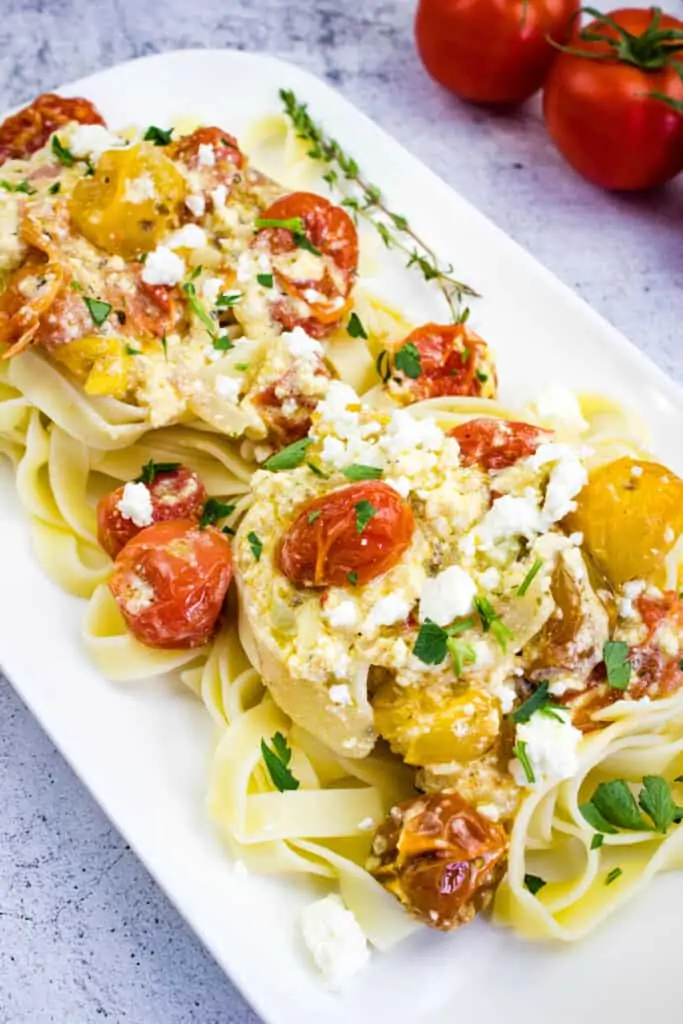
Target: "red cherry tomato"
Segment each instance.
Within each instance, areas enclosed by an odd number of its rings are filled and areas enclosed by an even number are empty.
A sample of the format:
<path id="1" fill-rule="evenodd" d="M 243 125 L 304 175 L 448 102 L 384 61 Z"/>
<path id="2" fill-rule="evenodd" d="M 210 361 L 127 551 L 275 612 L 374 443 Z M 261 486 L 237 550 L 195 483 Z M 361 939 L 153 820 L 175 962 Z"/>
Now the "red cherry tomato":
<path id="1" fill-rule="evenodd" d="M 91 102 L 82 98 L 66 98 L 53 94 L 42 94 L 29 105 L 5 120 L 0 126 L 0 165 L 11 158 L 26 158 L 46 144 L 51 134 L 63 125 L 70 122 L 105 125 L 104 120 Z"/>
<path id="2" fill-rule="evenodd" d="M 147 484 L 152 506 L 152 519 L 154 523 L 180 519 L 199 520 L 206 500 L 206 493 L 203 483 L 194 471 L 183 465 L 170 471 L 156 472 L 151 483 Z M 131 518 L 124 516 L 118 506 L 125 489 L 121 486 L 101 500 L 97 505 L 98 537 L 99 543 L 112 558 L 116 557 L 125 545 L 145 528 L 136 525 Z"/>
<path id="3" fill-rule="evenodd" d="M 512 465 L 521 458 L 532 455 L 536 451 L 537 447 L 551 436 L 549 432 L 526 423 L 488 418 L 476 418 L 461 424 L 449 432 L 459 443 L 461 460 L 464 465 L 477 464 L 487 470 L 498 470 Z"/>
<path id="4" fill-rule="evenodd" d="M 643 594 L 636 599 L 635 604 L 648 630 L 650 638 L 654 634 L 661 623 L 667 619 L 671 621 L 673 628 L 677 631 L 683 628 L 683 596 L 679 596 L 676 591 L 665 591 L 661 596 L 653 597 Z"/>
<path id="5" fill-rule="evenodd" d="M 410 543 L 414 528 L 414 520 L 411 508 L 394 489 L 381 482 L 363 482 L 334 491 L 306 504 L 288 530 L 281 542 L 278 555 L 279 568 L 294 584 L 312 587 L 362 585 L 386 572 L 398 562 Z"/>
<path id="6" fill-rule="evenodd" d="M 236 140 L 232 135 L 217 127 L 203 127 L 171 144 L 168 151 L 171 158 L 185 162 L 191 169 L 215 167 L 232 173 L 243 166 L 245 159 Z M 210 157 L 207 164 L 200 154 L 200 146 L 210 147 L 213 152 L 213 164 Z"/>
<path id="7" fill-rule="evenodd" d="M 567 52 L 560 54 L 546 81 L 543 102 L 546 125 L 555 144 L 572 167 L 589 180 L 605 188 L 617 190 L 646 189 L 662 184 L 683 170 L 683 81 L 674 63 L 677 54 L 668 48 L 683 42 L 683 21 L 656 12 L 652 9 L 619 9 L 608 16 L 618 28 L 602 19 L 595 19 L 572 40 L 571 49 L 587 56 Z M 679 33 L 667 41 L 660 33 Z M 627 55 L 628 59 L 619 57 L 617 50 Z"/>
<path id="8" fill-rule="evenodd" d="M 214 632 L 232 574 L 232 560 L 229 542 L 221 532 L 210 526 L 201 530 L 193 520 L 176 520 L 155 524 L 143 530 L 123 548 L 117 557 L 109 584 L 110 589 L 133 636 L 143 644 L 156 648 L 193 648 L 205 644 Z"/>
<path id="9" fill-rule="evenodd" d="M 540 88 L 558 52 L 548 43 L 548 37 L 562 43 L 568 40 L 571 16 L 579 9 L 580 0 L 419 0 L 415 27 L 418 51 L 427 70 L 435 80 L 464 99 L 481 103 L 512 104 L 524 101 Z"/>
<path id="10" fill-rule="evenodd" d="M 495 365 L 488 345 L 475 333 L 462 324 L 444 325 L 429 323 L 414 330 L 394 352 L 394 376 L 398 374 L 401 385 L 414 401 L 443 396 L 472 396 L 495 397 L 497 385 Z"/>
<path id="11" fill-rule="evenodd" d="M 288 220 L 299 218 L 303 224 L 303 235 L 323 259 L 322 277 L 314 279 L 300 279 L 287 272 L 286 268 L 275 266 L 274 273 L 281 288 L 290 298 L 273 303 L 273 315 L 287 331 L 301 325 L 312 337 L 324 337 L 338 324 L 348 307 L 348 301 L 358 263 L 358 244 L 357 233 L 352 220 L 342 208 L 313 193 L 297 192 L 280 198 L 264 211 L 260 220 Z M 296 233 L 284 228 L 266 227 L 259 232 L 255 241 L 256 248 L 267 247 L 273 255 L 294 254 L 298 248 Z M 308 307 L 308 314 L 300 312 L 302 302 Z"/>

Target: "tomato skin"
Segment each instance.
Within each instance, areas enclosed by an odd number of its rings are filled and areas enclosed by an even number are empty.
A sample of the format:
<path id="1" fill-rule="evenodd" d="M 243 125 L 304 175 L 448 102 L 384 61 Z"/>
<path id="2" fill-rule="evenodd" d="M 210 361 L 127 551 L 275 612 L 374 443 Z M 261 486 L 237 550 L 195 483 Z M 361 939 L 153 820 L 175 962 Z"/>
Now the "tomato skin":
<path id="1" fill-rule="evenodd" d="M 544 89 L 543 108 L 547 128 L 557 148 L 573 168 L 590 181 L 606 189 L 627 191 L 655 187 L 664 183 L 683 170 L 683 116 L 650 95 L 655 91 L 683 103 L 683 82 L 672 66 L 655 71 L 645 71 L 631 64 L 614 60 L 598 60 L 562 53 L 551 70 Z M 652 22 L 651 9 L 624 9 L 612 12 L 611 17 L 627 31 L 640 36 Z M 578 38 L 573 45 L 585 51 L 597 54 L 610 52 L 607 44 Z M 664 14 L 660 28 L 683 30 L 683 22 Z M 597 25 L 605 36 L 616 38 L 615 30 L 594 20 L 585 29 L 593 31 Z"/>
<path id="2" fill-rule="evenodd" d="M 306 236 L 313 246 L 333 262 L 336 271 L 334 275 L 326 268 L 321 280 L 297 280 L 274 266 L 274 273 L 282 290 L 295 300 L 306 302 L 310 310 L 310 316 L 302 316 L 293 303 L 284 300 L 273 304 L 273 315 L 287 331 L 300 325 L 311 337 L 323 338 L 338 324 L 348 307 L 348 301 L 358 263 L 358 241 L 356 229 L 351 218 L 342 208 L 313 193 L 297 192 L 281 197 L 261 214 L 261 218 L 283 220 L 299 217 L 303 220 Z M 265 244 L 273 255 L 295 253 L 297 246 L 293 232 L 282 228 L 263 228 L 258 232 L 255 243 L 259 248 Z M 304 294 L 310 289 L 321 294 L 325 298 L 311 303 Z"/>
<path id="3" fill-rule="evenodd" d="M 151 497 L 153 522 L 183 519 L 199 521 L 206 499 L 206 491 L 202 481 L 194 471 L 183 465 L 176 470 L 156 473 L 153 482 L 147 485 Z M 137 526 L 132 519 L 123 516 L 117 505 L 125 492 L 122 485 L 99 501 L 97 508 L 98 540 L 101 546 L 112 558 L 116 558 L 125 545 L 145 528 Z"/>
<path id="4" fill-rule="evenodd" d="M 308 587 L 350 586 L 349 573 L 357 573 L 357 585 L 364 585 L 390 569 L 398 562 L 410 543 L 414 528 L 413 510 L 394 489 L 381 482 L 362 482 L 329 493 L 304 505 L 280 543 L 277 559 L 280 570 L 296 585 Z M 360 534 L 357 528 L 356 505 L 363 501 L 369 502 L 377 511 Z M 311 513 L 318 513 L 311 522 Z"/>
<path id="5" fill-rule="evenodd" d="M 204 645 L 213 635 L 232 574 L 232 556 L 229 542 L 221 532 L 210 526 L 201 531 L 193 520 L 175 520 L 155 524 L 144 529 L 124 547 L 117 557 L 109 584 L 110 589 L 131 632 L 138 641 L 152 648 L 192 648 Z"/>
<path id="6" fill-rule="evenodd" d="M 491 351 L 485 341 L 463 324 L 444 325 L 429 323 L 416 328 L 397 348 L 395 352 L 409 344 L 414 345 L 420 355 L 421 372 L 417 378 L 404 377 L 402 383 L 405 393 L 413 401 L 445 396 L 464 396 L 495 397 L 497 386 L 496 370 Z"/>
<path id="7" fill-rule="evenodd" d="M 6 119 L 0 126 L 0 166 L 8 159 L 19 158 L 26 158 L 44 146 L 52 133 L 63 125 L 71 122 L 104 125 L 104 120 L 93 104 L 84 98 L 67 98 L 47 93 L 39 96 L 30 104 Z"/>
<path id="8" fill-rule="evenodd" d="M 476 464 L 487 470 L 496 470 L 509 467 L 522 458 L 534 454 L 538 446 L 551 437 L 549 432 L 527 423 L 482 417 L 470 420 L 454 428 L 449 432 L 449 436 L 456 438 L 460 446 L 461 463 L 467 466 Z"/>
<path id="9" fill-rule="evenodd" d="M 428 72 L 438 82 L 465 100 L 491 104 L 517 104 L 527 99 L 540 88 L 558 52 L 547 41 L 548 36 L 563 44 L 569 37 L 571 16 L 579 9 L 580 0 L 420 0 L 416 16 L 415 29 L 419 55 Z"/>
<path id="10" fill-rule="evenodd" d="M 176 159 L 186 162 L 190 167 L 207 166 L 199 164 L 199 146 L 212 146 L 216 165 L 232 171 L 242 169 L 245 159 L 234 136 L 218 127 L 202 127 L 170 144 L 169 153 L 172 159 Z"/>

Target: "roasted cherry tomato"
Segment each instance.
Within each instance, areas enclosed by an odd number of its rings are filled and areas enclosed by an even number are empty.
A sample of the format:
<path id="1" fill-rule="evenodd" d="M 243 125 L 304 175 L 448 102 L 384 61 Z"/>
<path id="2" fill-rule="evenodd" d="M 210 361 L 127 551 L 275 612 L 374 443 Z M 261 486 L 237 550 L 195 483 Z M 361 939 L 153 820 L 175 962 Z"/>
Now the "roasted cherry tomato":
<path id="1" fill-rule="evenodd" d="M 543 104 L 546 125 L 555 144 L 573 168 L 589 180 L 605 188 L 619 190 L 645 189 L 662 184 L 683 170 L 683 85 L 676 52 L 683 42 L 683 22 L 654 8 L 642 9 L 621 9 L 597 18 L 584 28 L 555 62 L 546 81 Z"/>
<path id="2" fill-rule="evenodd" d="M 465 396 L 495 397 L 497 386 L 495 365 L 488 345 L 475 333 L 462 324 L 444 325 L 429 323 L 415 329 L 393 352 L 393 381 L 391 387 L 398 383 L 405 397 L 411 402 L 435 397 L 460 395 Z"/>
<path id="3" fill-rule="evenodd" d="M 676 591 L 667 591 L 658 597 L 642 594 L 635 600 L 636 607 L 649 631 L 650 637 L 654 634 L 662 622 L 669 620 L 676 631 L 683 629 L 683 595 L 679 595 Z"/>
<path id="4" fill-rule="evenodd" d="M 43 94 L 26 107 L 8 118 L 0 126 L 0 165 L 10 158 L 26 158 L 44 146 L 53 132 L 66 123 L 73 122 L 104 125 L 104 120 L 91 102 L 82 98 L 67 98 L 52 94 Z"/>
<path id="5" fill-rule="evenodd" d="M 410 543 L 414 528 L 414 520 L 411 508 L 392 487 L 380 482 L 362 482 L 331 492 L 305 505 L 282 539 L 278 555 L 279 569 L 296 585 L 311 587 L 364 585 L 396 565 Z"/>
<path id="6" fill-rule="evenodd" d="M 442 930 L 450 930 L 468 923 L 490 903 L 504 872 L 508 838 L 503 828 L 481 815 L 455 792 L 442 792 L 420 797 L 394 808 L 375 836 L 369 870 L 410 912 L 426 925 Z"/>
<path id="7" fill-rule="evenodd" d="M 580 0 L 420 0 L 415 25 L 418 52 L 426 68 L 435 80 L 464 99 L 481 103 L 512 104 L 524 101 L 540 88 L 557 54 L 547 37 L 563 44 L 568 39 L 572 16 L 579 8 Z"/>
<path id="8" fill-rule="evenodd" d="M 109 584 L 112 593 L 133 636 L 143 644 L 156 648 L 193 648 L 205 644 L 214 633 L 232 574 L 232 561 L 230 545 L 224 534 L 210 526 L 202 530 L 193 520 L 174 520 L 157 523 L 144 529 L 126 545 L 117 557 Z"/>
<path id="9" fill-rule="evenodd" d="M 461 459 L 464 465 L 478 465 L 487 470 L 498 470 L 511 466 L 520 459 L 534 454 L 538 446 L 551 437 L 549 432 L 527 423 L 483 417 L 473 419 L 458 426 L 448 433 L 459 442 Z"/>
<path id="10" fill-rule="evenodd" d="M 577 498 L 577 509 L 564 520 L 568 530 L 583 532 L 583 545 L 605 576 L 616 586 L 633 579 L 643 579 L 658 586 L 666 585 L 666 556 L 683 530 L 683 480 L 667 468 L 657 463 L 625 457 L 599 467 L 590 476 L 589 481 Z"/>
<path id="11" fill-rule="evenodd" d="M 180 160 L 193 169 L 215 167 L 224 174 L 227 170 L 231 174 L 244 166 L 245 158 L 240 149 L 237 141 L 232 135 L 217 127 L 202 127 L 170 144 L 168 151 L 171 158 Z"/>
<path id="12" fill-rule="evenodd" d="M 139 486 L 146 486 L 150 496 L 152 523 L 181 519 L 199 521 L 206 501 L 206 493 L 203 483 L 195 472 L 187 467 L 180 465 L 170 470 L 156 470 L 152 462 L 151 472 L 147 474 L 148 483 L 139 482 Z M 112 558 L 116 557 L 125 545 L 143 529 L 121 511 L 119 505 L 124 493 L 123 485 L 102 499 L 97 505 L 98 533 L 99 543 Z"/>
<path id="13" fill-rule="evenodd" d="M 36 256 L 29 256 L 26 262 L 13 273 L 5 289 L 0 295 L 0 342 L 9 342 L 11 346 L 4 355 L 5 358 L 18 354 L 35 341 L 39 340 L 38 336 L 46 317 L 63 291 L 66 282 L 64 268 L 56 261 L 42 261 Z"/>
<path id="14" fill-rule="evenodd" d="M 353 221 L 342 208 L 313 193 L 296 192 L 276 200 L 260 217 L 261 221 L 299 221 L 303 230 L 299 232 L 283 227 L 265 227 L 259 231 L 254 244 L 259 251 L 265 247 L 273 256 L 273 270 L 279 284 L 292 301 L 286 299 L 273 303 L 273 315 L 287 331 L 301 325 L 312 337 L 323 337 L 331 331 L 346 311 L 358 260 L 358 239 Z M 301 314 L 300 303 L 305 303 L 309 312 Z M 299 243 L 304 238 L 307 249 Z"/>

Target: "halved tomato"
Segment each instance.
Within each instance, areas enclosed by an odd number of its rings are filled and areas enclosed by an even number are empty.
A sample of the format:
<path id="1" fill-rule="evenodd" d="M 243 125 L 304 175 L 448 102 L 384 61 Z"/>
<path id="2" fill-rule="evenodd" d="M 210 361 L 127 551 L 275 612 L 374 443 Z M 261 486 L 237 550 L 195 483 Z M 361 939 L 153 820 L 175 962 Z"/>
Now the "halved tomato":
<path id="1" fill-rule="evenodd" d="M 449 434 L 459 442 L 461 461 L 466 466 L 476 464 L 489 471 L 509 467 L 522 458 L 532 455 L 540 444 L 549 439 L 552 435 L 547 431 L 523 422 L 511 421 L 483 417 L 470 420 L 452 429 Z"/>

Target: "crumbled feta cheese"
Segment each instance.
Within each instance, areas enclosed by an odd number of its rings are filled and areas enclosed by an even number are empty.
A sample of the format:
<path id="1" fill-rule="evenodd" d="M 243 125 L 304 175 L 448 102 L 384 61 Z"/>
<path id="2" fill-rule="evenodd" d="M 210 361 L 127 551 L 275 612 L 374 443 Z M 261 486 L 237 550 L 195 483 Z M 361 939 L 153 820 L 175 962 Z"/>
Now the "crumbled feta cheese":
<path id="1" fill-rule="evenodd" d="M 420 596 L 419 615 L 420 621 L 431 620 L 441 627 L 452 622 L 456 617 L 467 615 L 472 609 L 472 604 L 477 588 L 471 577 L 459 566 L 454 565 L 439 573 L 436 577 L 425 580 Z"/>
<path id="2" fill-rule="evenodd" d="M 327 303 L 328 300 L 326 295 L 315 289 L 310 288 L 303 291 L 303 298 L 308 304 Z"/>
<path id="3" fill-rule="evenodd" d="M 76 159 L 88 159 L 97 160 L 108 149 L 126 146 L 126 141 L 114 135 L 101 125 L 79 125 L 72 128 L 68 136 L 68 147 Z"/>
<path id="4" fill-rule="evenodd" d="M 211 277 L 203 282 L 201 289 L 202 296 L 210 306 L 214 306 L 223 287 L 223 281 L 217 277 Z"/>
<path id="5" fill-rule="evenodd" d="M 206 204 L 204 196 L 200 194 L 193 194 L 185 197 L 185 204 L 192 214 L 198 218 L 204 216 Z"/>
<path id="6" fill-rule="evenodd" d="M 477 811 L 482 815 L 488 819 L 495 822 L 499 821 L 500 817 L 500 810 L 494 803 L 483 803 L 477 805 Z"/>
<path id="7" fill-rule="evenodd" d="M 125 607 L 129 614 L 136 615 L 147 608 L 151 607 L 155 600 L 155 592 L 152 586 L 145 580 L 136 574 L 132 574 L 129 580 L 129 588 L 125 598 Z"/>
<path id="8" fill-rule="evenodd" d="M 301 920 L 304 941 L 318 967 L 333 987 L 341 986 L 367 964 L 370 955 L 366 937 L 355 916 L 337 894 L 331 894 L 311 904 L 304 909 Z"/>
<path id="9" fill-rule="evenodd" d="M 136 178 L 127 181 L 122 201 L 134 204 L 138 204 L 156 198 L 156 187 L 150 174 L 143 174 Z"/>
<path id="10" fill-rule="evenodd" d="M 579 403 L 575 395 L 566 388 L 554 382 L 543 390 L 535 402 L 536 410 L 540 418 L 549 424 L 567 428 L 579 432 L 587 429 L 588 425 L 581 412 Z"/>
<path id="11" fill-rule="evenodd" d="M 627 619 L 638 619 L 638 613 L 633 604 L 632 599 L 625 597 L 621 597 L 618 602 L 618 613 L 620 618 Z"/>
<path id="12" fill-rule="evenodd" d="M 405 621 L 412 607 L 411 603 L 397 595 L 391 594 L 378 600 L 371 611 L 369 617 L 370 621 L 373 626 L 391 626 L 399 622 Z"/>
<path id="13" fill-rule="evenodd" d="M 208 144 L 200 144 L 198 151 L 198 162 L 200 166 L 212 167 L 215 166 L 215 152 L 212 145 Z"/>
<path id="14" fill-rule="evenodd" d="M 560 459 L 554 466 L 549 477 L 543 508 L 543 518 L 547 525 L 557 522 L 577 507 L 574 498 L 583 488 L 587 482 L 588 476 L 586 468 L 576 455 L 572 455 Z"/>
<path id="15" fill-rule="evenodd" d="M 141 277 L 146 284 L 155 285 L 173 286 L 179 283 L 185 274 L 186 268 L 184 261 L 164 245 L 159 245 L 155 250 L 149 253 L 143 267 Z"/>
<path id="16" fill-rule="evenodd" d="M 332 703 L 345 706 L 351 705 L 353 701 L 349 687 L 347 684 L 335 684 L 329 688 L 329 696 Z"/>
<path id="17" fill-rule="evenodd" d="M 214 384 L 216 393 L 221 397 L 237 403 L 242 385 L 242 378 L 237 378 L 221 374 L 216 376 Z"/>
<path id="18" fill-rule="evenodd" d="M 207 236 L 205 231 L 197 225 L 193 224 L 186 224 L 181 228 L 166 239 L 166 244 L 169 249 L 178 249 L 182 248 L 193 249 L 204 247 L 207 243 Z"/>
<path id="19" fill-rule="evenodd" d="M 494 501 L 490 509 L 483 518 L 478 529 L 482 547 L 485 548 L 501 540 L 505 540 L 516 536 L 522 536 L 529 540 L 542 529 L 539 511 L 535 503 L 527 497 L 519 497 L 511 495 L 504 495 Z"/>
<path id="20" fill-rule="evenodd" d="M 488 590 L 493 590 L 499 586 L 500 582 L 500 572 L 495 567 L 491 566 L 482 572 L 478 574 L 478 581 L 481 588 Z"/>
<path id="21" fill-rule="evenodd" d="M 534 778 L 533 782 L 528 781 L 520 761 L 516 758 L 510 762 L 509 768 L 518 785 L 530 787 L 552 780 L 560 780 L 572 777 L 578 771 L 578 750 L 583 734 L 572 725 L 568 713 L 561 710 L 554 710 L 554 717 L 536 711 L 528 722 L 519 724 L 516 731 L 516 741 L 526 743 L 526 753 Z"/>
<path id="22" fill-rule="evenodd" d="M 358 608 L 356 603 L 352 600 L 345 600 L 335 607 L 324 613 L 326 619 L 333 628 L 338 628 L 351 627 L 355 626 L 358 620 Z"/>
<path id="23" fill-rule="evenodd" d="M 431 416 L 420 419 L 415 418 L 407 410 L 396 410 L 392 414 L 384 435 L 382 439 L 384 449 L 394 458 L 413 451 L 417 446 L 426 452 L 439 452 L 443 447 L 445 435 Z"/>
<path id="24" fill-rule="evenodd" d="M 273 270 L 268 254 L 262 253 L 257 256 L 251 251 L 248 250 L 241 253 L 237 263 L 236 274 L 237 282 L 241 284 L 247 284 L 252 283 L 258 274 L 269 273 Z"/>
<path id="25" fill-rule="evenodd" d="M 636 598 L 642 594 L 646 587 L 645 581 L 641 580 L 632 580 L 626 582 L 623 586 L 623 590 L 624 596 L 632 600 Z"/>
<path id="26" fill-rule="evenodd" d="M 324 351 L 320 342 L 310 337 L 301 327 L 297 326 L 290 332 L 283 332 L 282 336 L 282 341 L 293 357 L 307 361 L 316 361 L 323 356 Z"/>
<path id="27" fill-rule="evenodd" d="M 570 534 L 568 538 L 569 542 L 575 546 L 580 547 L 583 543 L 584 537 L 583 532 L 577 531 Z"/>
<path id="28" fill-rule="evenodd" d="M 123 518 L 131 520 L 135 525 L 142 528 L 151 525 L 153 521 L 153 509 L 150 491 L 143 482 L 127 482 L 124 487 L 122 496 L 117 503 L 117 508 Z"/>
<path id="29" fill-rule="evenodd" d="M 385 477 L 385 483 L 397 491 L 403 498 L 407 498 L 412 488 L 412 484 L 409 478 L 405 476 L 401 476 L 395 478 Z"/>
<path id="30" fill-rule="evenodd" d="M 220 209 L 225 206 L 227 195 L 227 187 L 221 184 L 211 191 L 210 194 L 214 209 Z"/>

